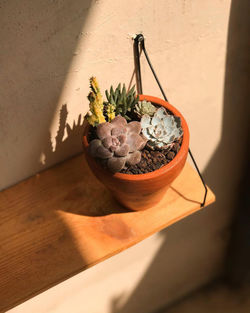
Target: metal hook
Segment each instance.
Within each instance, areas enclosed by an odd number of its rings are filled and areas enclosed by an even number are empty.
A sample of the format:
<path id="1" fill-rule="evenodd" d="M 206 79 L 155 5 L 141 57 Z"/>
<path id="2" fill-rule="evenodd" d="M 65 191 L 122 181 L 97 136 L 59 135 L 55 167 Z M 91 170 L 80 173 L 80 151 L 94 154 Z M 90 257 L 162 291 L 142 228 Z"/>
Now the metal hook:
<path id="1" fill-rule="evenodd" d="M 140 58 L 139 47 L 139 43 L 142 43 L 142 41 L 144 46 L 144 38 L 142 34 L 138 34 L 134 39 L 134 49 L 135 67 L 136 76 L 137 88 L 138 94 L 143 94 L 142 87 L 141 71 L 140 64 Z"/>

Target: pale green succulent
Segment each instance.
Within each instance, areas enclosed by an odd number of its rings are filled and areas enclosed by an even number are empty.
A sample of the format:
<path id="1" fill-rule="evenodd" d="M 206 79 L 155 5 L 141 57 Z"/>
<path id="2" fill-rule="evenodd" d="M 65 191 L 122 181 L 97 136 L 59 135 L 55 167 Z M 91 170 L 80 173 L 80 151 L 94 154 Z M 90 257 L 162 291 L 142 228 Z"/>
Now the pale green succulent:
<path id="1" fill-rule="evenodd" d="M 156 111 L 156 107 L 150 102 L 145 100 L 141 101 L 139 101 L 135 106 L 135 110 L 134 110 L 136 114 L 140 117 L 144 115 L 146 115 L 153 116 Z"/>
<path id="2" fill-rule="evenodd" d="M 181 125 L 181 121 L 180 117 L 169 115 L 164 107 L 159 107 L 151 118 L 149 115 L 143 115 L 141 121 L 142 132 L 145 138 L 148 140 L 147 145 L 152 149 L 167 149 L 171 147 L 174 141 L 178 140 L 183 135 L 183 131 Z"/>
<path id="3" fill-rule="evenodd" d="M 113 113 L 114 111 L 112 118 L 109 118 L 109 122 L 110 121 L 116 116 L 120 115 L 126 118 L 126 120 L 131 120 L 131 119 L 127 114 L 127 112 L 129 112 L 134 109 L 135 106 L 139 99 L 139 98 L 138 94 L 136 97 L 135 86 L 133 86 L 128 92 L 125 86 L 125 84 L 123 84 L 123 88 L 121 90 L 121 84 L 119 84 L 115 90 L 114 90 L 113 86 L 110 87 L 110 91 L 109 93 L 107 89 L 105 92 L 106 96 L 108 102 L 104 104 L 107 105 L 111 105 L 112 107 Z"/>

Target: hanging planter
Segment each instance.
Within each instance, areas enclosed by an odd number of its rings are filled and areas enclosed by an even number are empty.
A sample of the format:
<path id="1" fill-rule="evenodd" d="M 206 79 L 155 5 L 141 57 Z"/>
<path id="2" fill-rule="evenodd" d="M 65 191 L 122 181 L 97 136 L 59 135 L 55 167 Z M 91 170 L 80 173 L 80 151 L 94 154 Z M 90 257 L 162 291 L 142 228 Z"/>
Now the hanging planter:
<path id="1" fill-rule="evenodd" d="M 124 85 L 122 91 L 120 85 L 114 90 L 111 86 L 110 93 L 106 91 L 107 102 L 103 102 L 99 87 L 95 78 L 91 78 L 91 91 L 88 97 L 90 104 L 90 112 L 86 117 L 87 123 L 84 130 L 83 143 L 84 150 L 88 164 L 96 177 L 110 190 L 112 195 L 124 206 L 133 210 L 143 210 L 153 206 L 159 202 L 174 179 L 179 175 L 185 164 L 188 152 L 189 142 L 189 132 L 187 124 L 181 113 L 166 101 L 158 98 L 144 95 L 135 96 L 134 88 L 127 92 Z"/>

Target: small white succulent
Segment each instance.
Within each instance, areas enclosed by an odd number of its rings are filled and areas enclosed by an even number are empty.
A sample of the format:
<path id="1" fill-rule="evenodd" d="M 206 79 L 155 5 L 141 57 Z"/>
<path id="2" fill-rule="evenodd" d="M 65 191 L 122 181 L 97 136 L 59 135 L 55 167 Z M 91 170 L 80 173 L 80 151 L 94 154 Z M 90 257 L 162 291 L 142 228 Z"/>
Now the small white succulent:
<path id="1" fill-rule="evenodd" d="M 164 107 L 159 107 L 161 108 L 157 109 L 153 117 L 151 117 L 148 115 L 143 115 L 141 119 L 141 125 L 143 134 L 148 141 L 147 144 L 153 150 L 157 148 L 160 149 L 167 149 L 171 147 L 174 141 L 178 140 L 183 135 L 183 131 L 181 125 L 181 119 L 178 117 L 173 115 L 169 115 Z"/>

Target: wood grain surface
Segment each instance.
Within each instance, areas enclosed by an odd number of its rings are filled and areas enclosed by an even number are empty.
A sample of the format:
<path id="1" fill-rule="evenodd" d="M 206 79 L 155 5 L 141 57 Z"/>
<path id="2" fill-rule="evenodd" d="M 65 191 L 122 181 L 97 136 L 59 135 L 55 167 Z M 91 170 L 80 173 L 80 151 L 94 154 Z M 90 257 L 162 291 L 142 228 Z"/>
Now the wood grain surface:
<path id="1" fill-rule="evenodd" d="M 83 155 L 80 155 L 26 180 L 0 193 L 0 311 L 2 312 L 49 288 L 79 272 L 84 270 L 112 256 L 137 243 L 156 232 L 191 214 L 200 209 L 200 203 L 203 197 L 203 187 L 195 170 L 187 163 L 181 174 L 174 182 L 158 205 L 145 211 L 135 212 L 128 211 L 115 202 L 107 190 L 97 181 L 88 168 Z M 216 200 L 214 194 L 209 189 L 206 205 Z"/>

